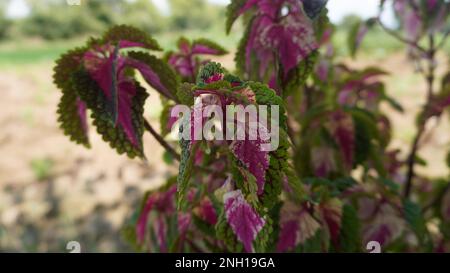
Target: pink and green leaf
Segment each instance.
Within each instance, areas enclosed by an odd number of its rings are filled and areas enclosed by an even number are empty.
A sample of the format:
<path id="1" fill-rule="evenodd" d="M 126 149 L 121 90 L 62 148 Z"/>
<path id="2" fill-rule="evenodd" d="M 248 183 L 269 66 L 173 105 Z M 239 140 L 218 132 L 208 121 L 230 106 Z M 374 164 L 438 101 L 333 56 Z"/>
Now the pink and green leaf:
<path id="1" fill-rule="evenodd" d="M 313 237 L 320 229 L 321 225 L 313 218 L 306 208 L 302 205 L 298 205 L 290 201 L 286 201 L 281 210 L 280 215 L 281 215 L 280 222 L 280 232 L 277 246 L 277 250 L 281 252 L 292 251 L 295 247 L 304 243 L 309 239 Z"/>
<path id="2" fill-rule="evenodd" d="M 82 62 L 82 58 L 86 50 L 84 47 L 70 51 L 62 56 L 56 62 L 53 78 L 56 85 L 62 92 L 62 96 L 57 110 L 59 123 L 65 134 L 72 140 L 87 147 L 90 147 L 88 135 L 87 111 L 85 102 L 80 99 L 71 81 L 72 74 L 81 67 Z"/>
<path id="3" fill-rule="evenodd" d="M 264 226 L 265 225 L 265 221 L 245 199 L 240 190 L 227 193 L 224 195 L 225 215 L 228 223 L 239 241 L 244 245 L 244 249 L 248 252 L 253 252 L 254 250 L 253 243 Z"/>

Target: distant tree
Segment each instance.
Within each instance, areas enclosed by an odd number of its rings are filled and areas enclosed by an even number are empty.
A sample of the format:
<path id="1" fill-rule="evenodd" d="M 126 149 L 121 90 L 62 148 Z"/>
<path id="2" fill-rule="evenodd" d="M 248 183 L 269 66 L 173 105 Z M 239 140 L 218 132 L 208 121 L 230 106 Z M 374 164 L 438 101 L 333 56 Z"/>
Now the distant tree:
<path id="1" fill-rule="evenodd" d="M 124 9 L 123 12 L 125 16 L 119 17 L 120 23 L 126 23 L 135 26 L 139 27 L 144 30 L 151 33 L 155 33 L 159 32 L 163 30 L 167 23 L 167 19 L 163 17 L 155 6 L 152 1 L 148 0 L 137 0 L 135 1 L 124 5 Z"/>
<path id="2" fill-rule="evenodd" d="M 7 37 L 12 24 L 11 19 L 10 21 L 7 17 L 6 19 L 5 6 L 6 6 L 4 2 L 0 3 L 0 40 L 2 40 L 6 38 Z"/>
<path id="3" fill-rule="evenodd" d="M 352 28 L 356 23 L 362 21 L 362 18 L 359 16 L 355 14 L 350 14 L 343 17 L 343 18 L 339 24 L 340 29 L 348 30 Z"/>
<path id="4" fill-rule="evenodd" d="M 220 24 L 220 20 L 224 15 L 223 9 L 215 5 L 208 3 L 204 0 L 169 0 L 170 8 L 170 21 L 171 21 L 170 25 L 174 30 L 197 29 L 202 29 L 209 28 L 213 25 Z"/>
<path id="5" fill-rule="evenodd" d="M 28 0 L 27 2 L 30 7 L 30 15 L 22 22 L 22 33 L 28 36 L 38 36 L 47 39 L 57 39 L 66 38 L 100 32 L 113 25 L 118 24 L 130 24 L 141 28 L 153 33 L 161 30 L 164 26 L 164 19 L 158 12 L 156 8 L 150 0 L 138 0 L 131 2 L 120 0 L 97 0 L 83 1 L 81 6 L 68 6 L 65 1 L 45 0 Z"/>

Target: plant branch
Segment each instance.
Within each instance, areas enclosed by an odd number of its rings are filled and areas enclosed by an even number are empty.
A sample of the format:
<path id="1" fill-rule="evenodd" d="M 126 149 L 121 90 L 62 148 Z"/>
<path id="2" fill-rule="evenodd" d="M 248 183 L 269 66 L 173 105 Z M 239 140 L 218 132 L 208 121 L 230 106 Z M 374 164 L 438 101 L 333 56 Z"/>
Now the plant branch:
<path id="1" fill-rule="evenodd" d="M 158 134 L 147 120 L 144 120 L 144 124 L 145 128 L 159 143 L 159 144 L 165 148 L 167 152 L 168 152 L 178 161 L 180 161 L 181 158 L 179 154 L 164 140 L 162 136 Z"/>
<path id="2" fill-rule="evenodd" d="M 428 117 L 424 116 L 421 120 L 418 126 L 418 130 L 413 142 L 407 161 L 408 165 L 406 182 L 405 186 L 404 195 L 405 198 L 409 198 L 412 188 L 412 182 L 415 176 L 415 169 L 416 159 L 419 148 L 419 144 L 422 137 L 425 131 L 425 127 Z M 427 100 L 424 106 L 423 113 L 426 115 L 431 104 L 433 97 L 433 87 L 435 76 L 435 55 L 436 51 L 434 37 L 431 33 L 429 36 L 429 49 L 427 52 L 428 70 L 426 75 L 427 89 Z"/>
<path id="3" fill-rule="evenodd" d="M 157 140 L 159 144 L 165 148 L 167 152 L 169 152 L 174 158 L 176 160 L 179 162 L 181 161 L 181 157 L 170 144 L 165 141 L 161 135 L 159 135 L 147 120 L 144 120 L 144 126 L 147 131 L 151 133 L 153 137 Z M 216 173 L 216 171 L 212 169 L 206 167 L 200 166 L 194 166 L 195 170 L 202 171 L 206 173 Z"/>
<path id="4" fill-rule="evenodd" d="M 396 32 L 389 28 L 381 21 L 380 17 L 379 15 L 376 19 L 376 20 L 378 23 L 386 33 L 387 33 L 401 42 L 407 44 L 420 51 L 423 53 L 427 53 L 427 50 L 418 44 L 418 42 L 409 40 Z"/>

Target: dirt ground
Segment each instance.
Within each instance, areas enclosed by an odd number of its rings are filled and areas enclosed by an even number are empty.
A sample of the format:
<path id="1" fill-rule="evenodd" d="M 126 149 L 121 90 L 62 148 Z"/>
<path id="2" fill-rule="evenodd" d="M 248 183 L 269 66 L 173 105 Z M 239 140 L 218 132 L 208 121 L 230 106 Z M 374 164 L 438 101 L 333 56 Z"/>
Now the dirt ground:
<path id="1" fill-rule="evenodd" d="M 170 173 L 176 172 L 176 166 L 168 166 L 161 162 L 162 148 L 146 133 L 144 141 L 148 162 L 128 159 L 124 156 L 119 156 L 92 131 L 91 135 L 92 149 L 87 150 L 70 142 L 57 127 L 55 111 L 60 94 L 51 83 L 52 63 L 45 62 L 37 64 L 11 68 L 5 67 L 0 68 L 0 237 L 0 251 L 27 252 L 64 252 L 68 241 L 79 241 L 84 252 L 124 252 L 132 250 L 122 241 L 119 233 L 125 219 L 131 214 L 145 191 L 160 185 Z M 388 92 L 402 103 L 408 115 L 396 113 L 388 108 L 395 131 L 392 146 L 405 152 L 414 134 L 414 115 L 423 102 L 425 86 L 422 80 L 412 72 L 403 54 L 396 54 L 382 60 L 366 60 L 358 63 L 347 61 L 359 67 L 371 64 L 380 65 L 392 74 L 386 78 Z M 449 118 L 443 118 L 439 127 L 427 141 L 427 147 L 419 153 L 430 163 L 419 171 L 434 177 L 448 174 L 444 162 L 444 151 L 448 151 L 450 136 Z M 157 96 L 154 92 L 147 103 L 146 115 L 157 128 L 157 117 L 160 106 Z M 230 66 L 232 57 L 223 60 Z"/>
<path id="2" fill-rule="evenodd" d="M 91 252 L 127 251 L 129 247 L 120 240 L 119 231 L 123 222 L 142 197 L 144 192 L 161 184 L 169 173 L 176 171 L 159 162 L 163 151 L 150 135 L 145 135 L 146 151 L 148 162 L 137 160 L 130 160 L 124 156 L 118 156 L 92 129 L 91 136 L 92 148 L 88 150 L 72 143 L 62 134 L 56 122 L 55 113 L 60 94 L 51 84 L 51 62 L 26 68 L 19 71 L 1 71 L 0 76 L 0 88 L 2 96 L 0 103 L 0 150 L 2 155 L 0 159 L 0 251 L 46 251 L 63 252 L 68 241 L 75 240 L 80 242 L 84 250 Z M 148 102 L 147 116 L 152 117 L 155 112 L 151 105 L 160 105 L 157 97 L 154 93 Z"/>

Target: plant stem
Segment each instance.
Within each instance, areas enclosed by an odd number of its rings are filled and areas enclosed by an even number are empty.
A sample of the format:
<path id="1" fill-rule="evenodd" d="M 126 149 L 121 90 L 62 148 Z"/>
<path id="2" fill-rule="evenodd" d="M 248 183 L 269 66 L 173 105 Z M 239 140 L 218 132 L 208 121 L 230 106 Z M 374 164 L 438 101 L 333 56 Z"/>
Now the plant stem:
<path id="1" fill-rule="evenodd" d="M 402 36 L 386 26 L 387 25 L 384 25 L 379 16 L 377 19 L 377 21 L 378 23 L 384 31 L 401 42 L 407 44 L 420 51 L 423 53 L 427 53 L 427 50 L 418 44 L 418 42 L 409 40 L 407 38 L 403 37 Z"/>
<path id="2" fill-rule="evenodd" d="M 407 161 L 408 165 L 408 169 L 404 193 L 404 198 L 409 198 L 412 188 L 412 182 L 414 178 L 415 174 L 415 169 L 416 157 L 419 149 L 419 145 L 421 138 L 424 133 L 426 123 L 429 117 L 425 116 L 428 110 L 431 105 L 433 98 L 433 87 L 435 76 L 435 55 L 436 51 L 434 37 L 431 33 L 429 36 L 429 49 L 427 52 L 428 70 L 426 75 L 427 89 L 427 100 L 424 106 L 423 113 L 425 114 L 417 128 L 418 130 L 413 142 Z"/>
<path id="3" fill-rule="evenodd" d="M 144 126 L 146 130 L 150 132 L 155 139 L 159 142 L 159 144 L 165 148 L 167 152 L 169 152 L 174 158 L 176 160 L 179 162 L 181 161 L 181 157 L 175 150 L 172 146 L 165 141 L 161 135 L 159 135 L 147 120 L 144 120 Z M 194 168 L 199 171 L 202 171 L 206 173 L 216 173 L 216 171 L 212 169 L 206 167 L 200 166 L 195 166 Z"/>
<path id="4" fill-rule="evenodd" d="M 158 134 L 147 120 L 144 120 L 144 125 L 146 130 L 150 132 L 152 135 L 166 150 L 168 152 L 178 161 L 180 161 L 181 158 L 179 154 L 164 140 L 162 136 Z"/>

